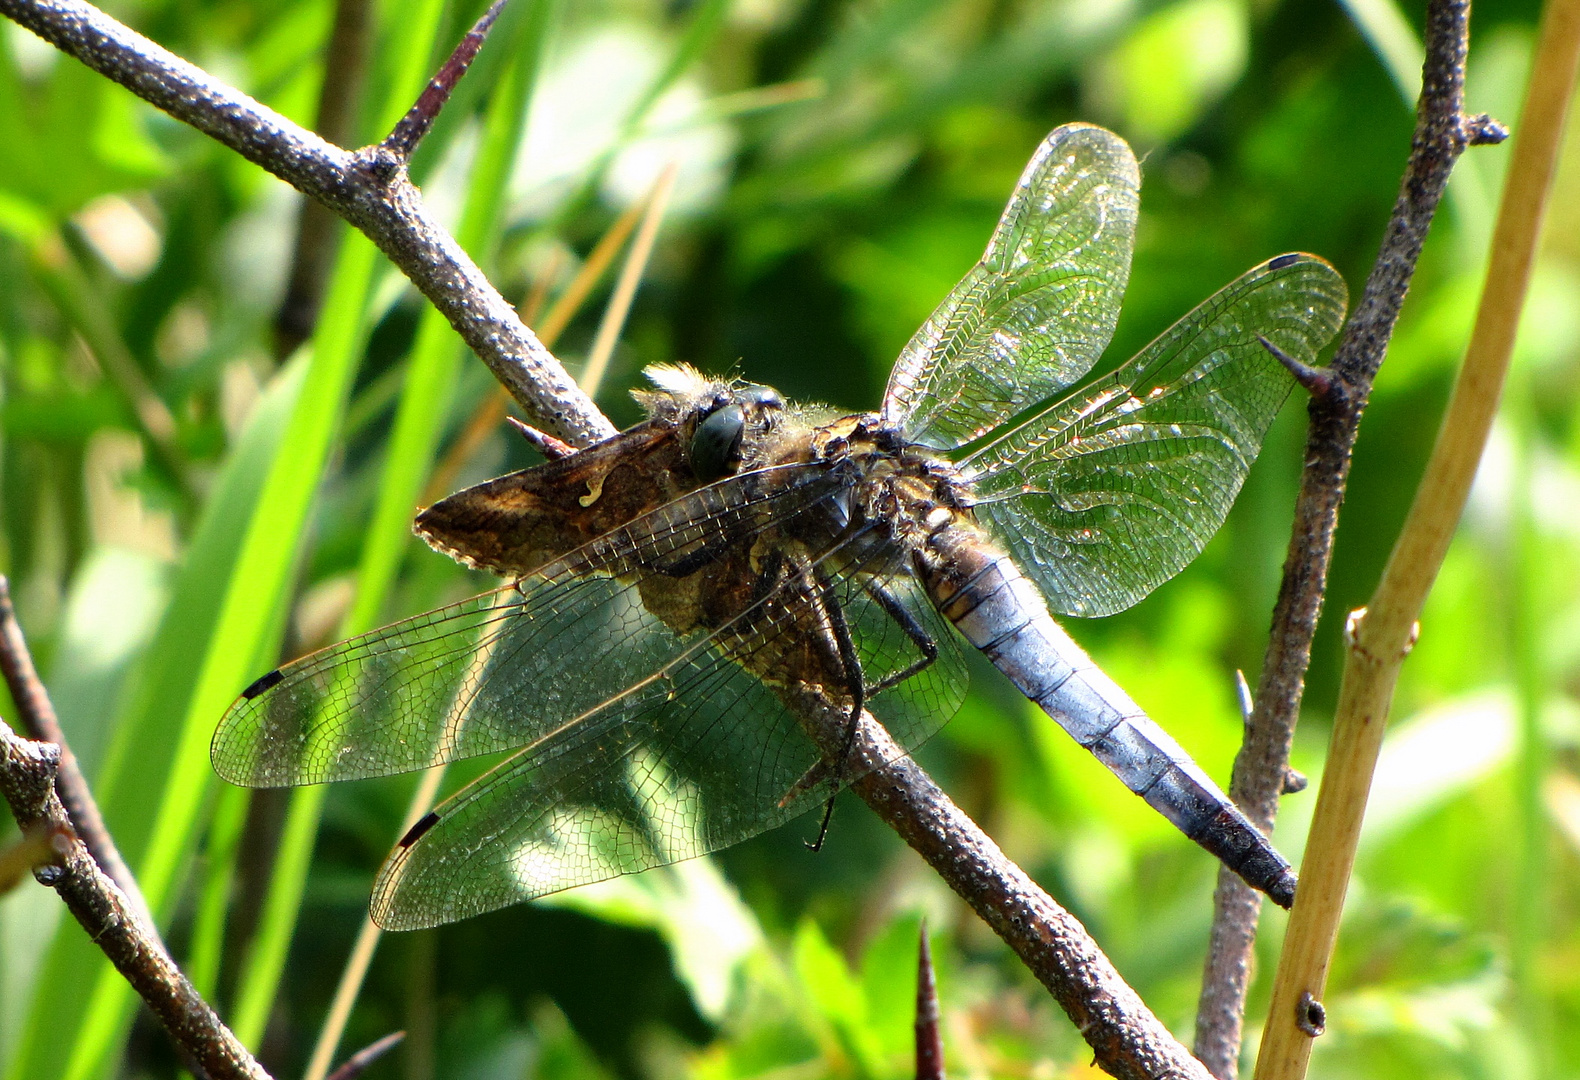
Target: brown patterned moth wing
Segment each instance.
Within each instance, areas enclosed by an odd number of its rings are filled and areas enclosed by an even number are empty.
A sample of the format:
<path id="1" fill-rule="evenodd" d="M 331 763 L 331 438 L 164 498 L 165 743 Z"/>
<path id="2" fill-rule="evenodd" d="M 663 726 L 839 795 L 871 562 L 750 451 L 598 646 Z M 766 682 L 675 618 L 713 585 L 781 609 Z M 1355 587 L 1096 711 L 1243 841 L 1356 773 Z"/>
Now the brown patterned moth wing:
<path id="1" fill-rule="evenodd" d="M 413 528 L 429 545 L 467 565 L 508 577 L 520 577 L 694 488 L 694 484 L 673 425 L 648 420 L 598 444 L 564 458 L 490 480 L 447 497 L 419 514 Z"/>

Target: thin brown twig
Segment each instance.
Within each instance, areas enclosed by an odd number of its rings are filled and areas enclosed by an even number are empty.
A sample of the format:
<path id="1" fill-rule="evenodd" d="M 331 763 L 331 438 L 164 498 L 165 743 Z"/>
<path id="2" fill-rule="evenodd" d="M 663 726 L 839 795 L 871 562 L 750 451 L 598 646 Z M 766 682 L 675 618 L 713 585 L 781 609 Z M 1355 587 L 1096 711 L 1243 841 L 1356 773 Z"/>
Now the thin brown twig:
<path id="1" fill-rule="evenodd" d="M 54 888 L 88 934 L 143 999 L 174 1040 L 212 1080 L 269 1080 L 268 1075 L 201 998 L 129 903 L 126 894 L 105 873 L 72 828 L 67 811 L 56 792 L 57 770 L 62 751 L 58 744 L 21 738 L 0 722 L 0 791 L 22 829 L 46 828 L 56 836 L 54 861 L 34 872 L 41 882 Z"/>
<path id="2" fill-rule="evenodd" d="M 1459 523 L 1498 408 L 1531 275 L 1580 63 L 1580 0 L 1551 0 L 1543 15 L 1525 101 L 1495 228 L 1475 325 L 1429 459 L 1404 524 L 1368 606 L 1351 613 L 1347 625 L 1345 662 L 1330 744 L 1302 870 L 1303 880 L 1317 883 L 1309 894 L 1299 895 L 1290 916 L 1257 1063 L 1257 1080 L 1301 1080 L 1326 1017 L 1322 1000 L 1369 793 L 1399 671 L 1415 639 L 1418 620 Z"/>
<path id="3" fill-rule="evenodd" d="M 406 1039 L 406 1031 L 397 1031 L 385 1036 L 352 1055 L 329 1075 L 328 1080 L 355 1080 L 374 1063 L 383 1057 Z"/>
<path id="4" fill-rule="evenodd" d="M 940 1026 L 940 1011 L 926 923 L 924 918 L 919 934 L 918 975 L 914 1028 L 915 1038 L 915 1080 L 943 1080 L 943 1047 Z"/>
<path id="5" fill-rule="evenodd" d="M 78 762 L 66 740 L 51 701 L 34 664 L 11 599 L 8 579 L 0 574 L 0 675 L 4 678 L 18 712 L 17 719 L 30 738 L 60 747 L 57 781 L 60 796 L 77 835 L 106 874 L 118 885 L 149 936 L 158 941 L 156 924 L 133 875 L 120 854 L 106 826 Z"/>
<path id="6" fill-rule="evenodd" d="M 1334 536 L 1361 417 L 1416 266 L 1428 230 L 1454 164 L 1467 145 L 1501 141 L 1505 130 L 1485 116 L 1468 117 L 1463 111 L 1464 62 L 1468 45 L 1469 0 L 1431 0 L 1428 6 L 1422 91 L 1410 154 L 1399 193 L 1375 263 L 1329 368 L 1305 382 L 1314 392 L 1308 407 L 1310 422 L 1294 524 L 1251 718 L 1233 770 L 1230 795 L 1254 824 L 1270 834 L 1289 773 L 1289 756 L 1329 570 Z M 1198 1010 L 1195 1050 L 1214 1076 L 1226 1080 L 1237 1076 L 1245 1003 L 1261 898 L 1230 872 L 1220 871 L 1214 899 L 1215 914 Z"/>

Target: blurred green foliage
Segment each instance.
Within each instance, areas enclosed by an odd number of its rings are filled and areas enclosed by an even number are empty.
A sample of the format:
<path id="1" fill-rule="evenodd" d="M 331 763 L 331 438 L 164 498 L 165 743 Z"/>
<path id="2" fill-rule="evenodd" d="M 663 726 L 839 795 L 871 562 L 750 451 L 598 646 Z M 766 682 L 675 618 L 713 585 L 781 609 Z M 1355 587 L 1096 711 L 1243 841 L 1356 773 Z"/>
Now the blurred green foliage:
<path id="1" fill-rule="evenodd" d="M 399 518 L 493 385 L 401 279 L 357 242 L 342 244 L 330 303 L 311 349 L 277 358 L 270 326 L 292 255 L 296 202 L 284 186 L 6 23 L 0 72 L 0 556 L 67 729 L 175 947 L 280 1077 L 300 1074 L 413 784 L 408 778 L 338 786 L 321 801 L 220 791 L 203 754 L 220 709 L 251 675 L 352 625 L 413 613 L 486 584 L 407 539 Z M 1077 118 L 1113 126 L 1144 155 L 1142 225 L 1114 356 L 1133 350 L 1240 270 L 1283 250 L 1311 250 L 1336 263 L 1358 294 L 1395 194 L 1409 139 L 1420 11 L 1379 0 L 733 0 L 517 0 L 413 167 L 426 195 L 511 299 L 562 288 L 614 217 L 678 161 L 677 195 L 601 398 L 617 424 L 637 417 L 625 393 L 647 363 L 684 360 L 853 410 L 873 407 L 897 350 L 979 252 L 1025 159 L 1049 128 Z M 1312 1071 L 1322 1077 L 1558 1077 L 1580 1068 L 1580 138 L 1570 138 L 1503 417 L 1402 679 Z M 372 1078 L 907 1076 L 919 919 L 932 926 L 951 1075 L 1090 1076 L 1089 1052 L 1043 991 L 901 843 L 847 797 L 822 854 L 803 849 L 808 821 L 705 859 L 382 943 L 342 1052 L 404 1027 L 408 1042 Z M 1190 1037 L 1216 867 L 980 665 L 966 707 L 922 755 L 952 796 L 1087 925 L 1166 1024 Z M 1336 692 L 1343 613 L 1366 600 L 1404 515 L 1470 325 L 1506 150 L 1476 149 L 1460 163 L 1362 428 L 1295 760 L 1315 777 Z M 1304 413 L 1290 404 L 1225 529 L 1196 564 L 1132 611 L 1071 632 L 1221 780 L 1239 741 L 1233 669 L 1256 679 L 1298 477 Z M 174 1075 L 179 1063 L 51 893 L 28 885 L 0 901 L 0 1061 L 15 1080 Z M 312 122 L 334 7 L 328 0 L 144 0 L 114 13 L 296 120 Z M 388 1 L 372 5 L 375 37 L 360 130 L 372 139 L 477 11 Z M 1476 7 L 1470 107 L 1516 119 L 1536 10 L 1528 0 L 1488 0 Z M 520 442 L 493 431 L 458 474 L 468 483 L 531 461 Z M 1269 912 L 1251 999 L 1252 1041 L 1284 919 Z M 574 371 L 591 341 L 607 279 L 558 347 Z M 1287 798 L 1277 841 L 1297 857 L 1313 795 Z M 306 883 L 274 868 L 288 805 L 295 832 Z"/>

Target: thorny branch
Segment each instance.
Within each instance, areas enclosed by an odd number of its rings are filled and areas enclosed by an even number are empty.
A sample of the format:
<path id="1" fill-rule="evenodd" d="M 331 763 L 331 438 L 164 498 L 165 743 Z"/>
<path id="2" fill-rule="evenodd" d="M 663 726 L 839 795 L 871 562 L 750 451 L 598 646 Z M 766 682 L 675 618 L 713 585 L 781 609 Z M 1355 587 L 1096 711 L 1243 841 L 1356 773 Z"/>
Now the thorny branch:
<path id="1" fill-rule="evenodd" d="M 178 1044 L 212 1080 L 270 1080 L 267 1075 L 185 978 L 158 940 L 147 933 L 124 892 L 103 871 L 72 828 L 65 808 L 56 792 L 57 770 L 63 754 L 58 744 L 21 739 L 0 722 L 0 791 L 23 830 L 44 829 L 54 836 L 53 860 L 34 871 L 39 881 L 55 889 L 80 924 L 142 998 Z"/>
<path id="2" fill-rule="evenodd" d="M 1268 645 L 1244 742 L 1234 765 L 1230 795 L 1254 823 L 1270 834 L 1288 775 L 1289 755 L 1325 588 L 1335 532 L 1361 416 L 1392 333 L 1430 225 L 1453 166 L 1468 145 L 1501 142 L 1507 131 L 1486 115 L 1468 116 L 1463 112 L 1464 67 L 1468 44 L 1469 0 L 1430 0 L 1427 12 L 1423 82 L 1411 149 L 1398 196 L 1376 260 L 1330 366 L 1300 378 L 1311 393 L 1305 462 L 1292 532 Z M 1219 870 L 1213 926 L 1197 1019 L 1196 1052 L 1214 1076 L 1227 1080 L 1236 1076 L 1251 957 L 1261 900 L 1231 872 Z"/>
<path id="3" fill-rule="evenodd" d="M 8 580 L 0 574 L 0 670 L 18 711 L 17 718 L 30 738 L 59 746 L 56 785 L 72 826 L 95 860 L 125 895 L 127 903 L 154 941 L 159 942 L 155 923 L 133 875 L 122 858 L 108 830 L 76 758 L 67 744 L 51 701 L 34 664 L 12 604 Z"/>
<path id="4" fill-rule="evenodd" d="M 148 40 L 81 0 L 0 0 L 0 12 L 167 113 L 207 134 L 304 193 L 322 202 L 366 234 L 444 315 L 501 382 L 532 416 L 575 445 L 586 445 L 614 434 L 614 429 L 448 233 L 433 220 L 406 171 L 405 145 L 388 140 L 353 152 L 337 147 Z"/>

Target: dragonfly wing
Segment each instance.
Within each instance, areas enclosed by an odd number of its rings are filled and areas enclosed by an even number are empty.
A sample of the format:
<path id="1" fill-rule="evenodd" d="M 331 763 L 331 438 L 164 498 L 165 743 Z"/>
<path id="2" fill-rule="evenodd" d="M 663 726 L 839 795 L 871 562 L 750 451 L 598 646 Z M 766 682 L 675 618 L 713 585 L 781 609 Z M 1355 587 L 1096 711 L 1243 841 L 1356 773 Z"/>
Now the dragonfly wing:
<path id="1" fill-rule="evenodd" d="M 916 441 L 942 450 L 965 444 L 1080 378 L 1092 367 L 1112 335 L 1128 277 L 1138 205 L 1139 171 L 1130 147 L 1117 135 L 1092 125 L 1074 124 L 1058 128 L 1044 140 L 1023 174 L 980 262 L 966 275 L 905 347 L 891 374 L 883 409 L 885 419 L 902 427 Z"/>
<path id="2" fill-rule="evenodd" d="M 709 545 L 749 547 L 753 538 L 804 515 L 836 490 L 820 468 L 789 466 L 737 476 L 683 496 L 577 549 L 507 587 L 373 631 L 309 655 L 256 681 L 226 713 L 212 742 L 211 757 L 217 772 L 231 782 L 254 787 L 287 786 L 386 775 L 527 745 L 563 723 L 637 686 L 688 648 L 684 625 L 687 588 L 700 589 L 718 569 L 704 565 L 689 576 L 678 573 L 688 563 L 707 563 Z M 651 617 L 643 605 L 655 595 L 670 596 L 672 626 Z"/>
<path id="3" fill-rule="evenodd" d="M 413 528 L 429 545 L 467 565 L 511 578 L 527 574 L 684 493 L 682 485 L 691 477 L 672 427 L 647 421 L 575 454 L 490 480 L 453 494 L 419 513 Z"/>
<path id="4" fill-rule="evenodd" d="M 810 601 L 786 585 L 720 632 L 673 659 L 651 680 L 608 706 L 554 730 L 442 804 L 394 850 L 374 885 L 373 916 L 386 929 L 411 929 L 441 924 L 560 890 L 698 856 L 736 843 L 818 806 L 853 776 L 836 779 L 773 684 L 778 663 L 761 662 L 803 648 Z M 877 597 L 899 602 L 940 651 L 933 664 L 871 697 L 866 705 L 906 749 L 920 744 L 952 715 L 961 700 L 966 676 L 957 644 L 915 580 L 907 576 L 880 583 L 849 567 L 830 584 L 855 640 L 869 687 L 915 666 L 925 650 Z M 767 682 L 749 669 L 768 668 Z"/>
<path id="5" fill-rule="evenodd" d="M 1330 265 L 1311 255 L 1279 256 L 1243 275 L 1197 307 L 1117 371 L 1079 390 L 963 461 L 980 501 L 976 510 L 1042 590 L 1051 610 L 1068 615 L 1101 616 L 1128 608 L 1190 563 L 1220 526 L 1294 380 L 1258 340 L 1259 334 L 1290 356 L 1310 364 L 1342 325 L 1347 298 L 1344 282 Z"/>

